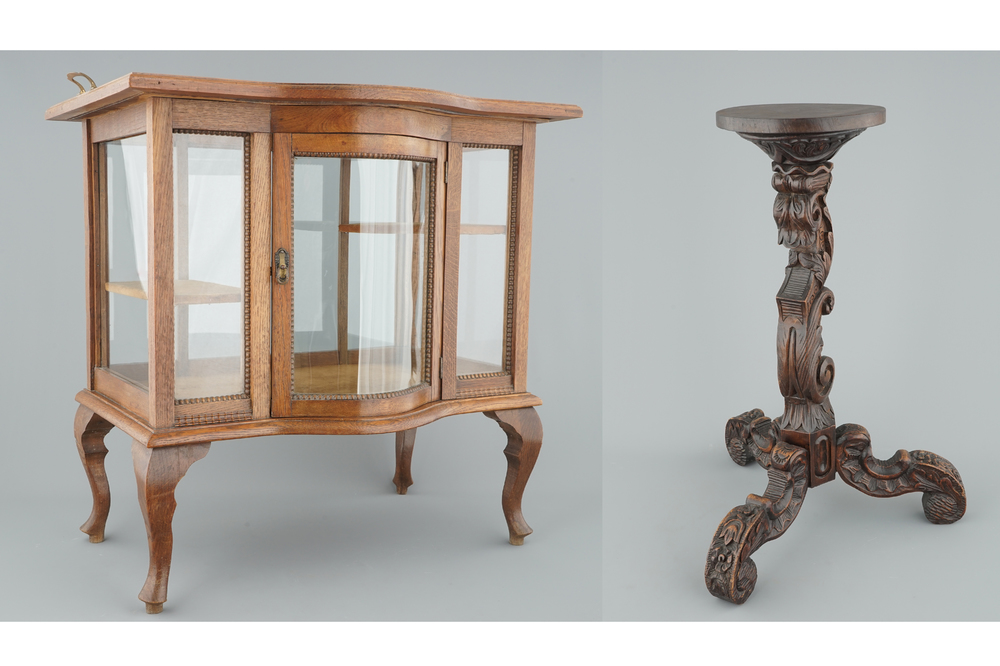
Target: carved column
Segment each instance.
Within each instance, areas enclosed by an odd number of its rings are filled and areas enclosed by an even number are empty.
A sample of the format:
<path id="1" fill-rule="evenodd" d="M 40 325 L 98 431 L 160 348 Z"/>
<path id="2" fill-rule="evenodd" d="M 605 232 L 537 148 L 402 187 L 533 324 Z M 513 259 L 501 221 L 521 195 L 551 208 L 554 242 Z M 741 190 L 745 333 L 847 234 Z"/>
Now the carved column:
<path id="1" fill-rule="evenodd" d="M 829 161 L 845 143 L 864 131 L 860 129 L 847 132 L 820 133 L 803 136 L 777 136 L 741 134 L 772 157 L 772 186 L 777 193 L 772 211 L 778 228 L 778 242 L 790 250 L 784 281 L 776 297 L 779 316 L 777 337 L 778 377 L 779 389 L 785 400 L 784 411 L 778 422 L 783 440 L 808 449 L 810 486 L 817 486 L 833 479 L 836 473 L 835 456 L 836 422 L 829 396 L 834 377 L 834 362 L 823 354 L 821 317 L 831 312 L 834 305 L 833 293 L 824 284 L 831 268 L 834 244 L 832 224 L 826 199 L 832 179 L 833 164 Z"/>

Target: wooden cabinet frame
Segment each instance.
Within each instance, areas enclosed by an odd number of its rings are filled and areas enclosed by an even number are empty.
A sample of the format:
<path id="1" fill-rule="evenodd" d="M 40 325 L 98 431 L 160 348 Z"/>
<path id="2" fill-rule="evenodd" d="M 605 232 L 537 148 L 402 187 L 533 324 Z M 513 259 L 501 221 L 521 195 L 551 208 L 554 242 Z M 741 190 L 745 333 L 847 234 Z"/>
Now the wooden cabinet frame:
<path id="1" fill-rule="evenodd" d="M 448 415 L 481 412 L 498 423 L 507 436 L 508 469 L 501 500 L 511 543 L 519 546 L 531 531 L 520 512 L 521 496 L 541 446 L 543 428 L 534 408 L 542 402 L 526 389 L 535 125 L 583 116 L 576 106 L 481 99 L 428 90 L 382 86 L 279 84 L 132 73 L 48 109 L 46 119 L 80 121 L 83 127 L 84 199 L 86 230 L 87 378 L 74 426 L 78 449 L 94 495 L 94 510 L 82 528 L 94 542 L 102 541 L 110 499 L 104 468 L 104 435 L 115 426 L 134 439 L 132 454 L 150 549 L 150 570 L 140 596 L 151 614 L 163 609 L 170 562 L 174 488 L 191 464 L 208 454 L 210 442 L 286 434 L 396 434 L 396 488 L 401 495 L 412 482 L 410 462 L 416 428 Z M 294 263 L 292 211 L 293 160 L 296 155 L 383 157 L 431 164 L 427 216 L 423 382 L 394 393 L 337 395 L 311 394 L 300 400 L 293 390 L 293 305 Z M 174 134 L 180 132 L 244 136 L 244 391 L 233 395 L 176 399 L 175 363 L 186 358 L 185 341 L 175 347 L 175 329 L 186 327 L 184 314 L 175 317 L 175 305 L 196 304 L 183 258 L 175 281 L 175 245 L 186 246 L 188 233 L 181 227 L 174 239 L 174 205 L 187 207 L 182 183 L 175 193 Z M 457 377 L 457 332 L 463 146 L 508 148 L 512 154 L 506 315 L 503 372 Z M 139 135 L 146 136 L 147 283 L 109 282 L 105 143 Z M 109 368 L 108 290 L 148 301 L 148 388 Z M 338 333 L 346 333 L 346 272 L 338 276 Z M 356 232 L 341 205 L 339 236 Z M 230 285 L 208 295 L 219 303 L 237 293 Z M 347 356 L 346 334 L 338 334 L 338 349 L 320 353 Z M 281 249 L 291 253 L 291 264 L 274 262 Z M 287 270 L 291 279 L 287 285 L 276 281 Z M 349 176 L 341 176 L 340 188 L 350 187 Z"/>

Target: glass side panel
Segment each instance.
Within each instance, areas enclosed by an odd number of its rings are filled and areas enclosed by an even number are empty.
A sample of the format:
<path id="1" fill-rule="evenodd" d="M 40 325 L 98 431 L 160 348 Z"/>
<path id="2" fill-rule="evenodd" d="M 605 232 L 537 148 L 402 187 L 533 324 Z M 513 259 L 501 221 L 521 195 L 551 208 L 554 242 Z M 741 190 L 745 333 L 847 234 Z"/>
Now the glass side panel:
<path id="1" fill-rule="evenodd" d="M 107 282 L 106 356 L 102 364 L 115 373 L 148 390 L 149 360 L 147 281 L 147 163 L 145 134 L 102 144 L 99 175 L 101 201 L 106 222 Z"/>
<path id="2" fill-rule="evenodd" d="M 248 223 L 245 184 L 245 161 L 246 141 L 243 136 L 215 135 L 174 132 L 173 137 L 174 155 L 175 397 L 179 400 L 247 394 L 246 326 L 245 313 L 246 238 Z"/>
<path id="3" fill-rule="evenodd" d="M 458 303 L 457 316 L 456 369 L 459 376 L 499 373 L 508 371 L 505 347 L 508 300 L 509 223 L 512 208 L 511 193 L 511 150 L 504 148 L 484 148 L 467 146 L 463 148 Z"/>
<path id="4" fill-rule="evenodd" d="M 381 394 L 404 390 L 429 381 L 425 361 L 427 317 L 426 303 L 428 208 L 431 164 L 417 161 L 373 158 L 295 157 L 293 168 L 293 393 L 300 395 L 338 395 Z"/>

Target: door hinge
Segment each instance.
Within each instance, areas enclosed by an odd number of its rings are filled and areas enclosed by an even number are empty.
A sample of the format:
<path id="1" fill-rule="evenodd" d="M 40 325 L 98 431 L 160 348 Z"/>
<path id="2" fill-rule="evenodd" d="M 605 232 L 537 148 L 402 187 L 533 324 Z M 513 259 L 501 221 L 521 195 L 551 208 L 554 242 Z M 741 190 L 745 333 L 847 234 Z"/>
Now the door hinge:
<path id="1" fill-rule="evenodd" d="M 443 380 L 443 356 L 442 356 L 440 357 L 439 358 L 439 379 Z"/>
<path id="2" fill-rule="evenodd" d="M 445 160 L 444 167 L 444 180 L 445 184 L 448 184 L 448 168 L 449 162 Z"/>

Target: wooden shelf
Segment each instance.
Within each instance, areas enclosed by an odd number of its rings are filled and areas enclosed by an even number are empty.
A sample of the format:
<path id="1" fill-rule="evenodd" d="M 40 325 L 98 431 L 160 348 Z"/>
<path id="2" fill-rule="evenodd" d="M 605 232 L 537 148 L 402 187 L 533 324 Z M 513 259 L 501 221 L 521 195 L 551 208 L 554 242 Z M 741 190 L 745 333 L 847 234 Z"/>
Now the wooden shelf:
<path id="1" fill-rule="evenodd" d="M 295 394 L 326 394 L 359 395 L 358 382 L 359 367 L 357 363 L 340 365 L 327 363 L 310 365 L 301 364 L 297 362 L 294 371 L 294 378 Z M 395 372 L 402 374 L 407 373 L 408 369 L 398 366 L 392 366 Z"/>
<path id="2" fill-rule="evenodd" d="M 363 225 L 359 223 L 338 224 L 332 221 L 308 221 L 296 220 L 293 225 L 297 229 L 312 231 L 332 231 L 335 225 L 340 233 L 361 233 L 396 234 L 400 232 L 403 225 L 396 223 L 367 223 Z M 459 224 L 460 235 L 503 235 L 507 233 L 507 225 L 466 224 Z M 423 233 L 422 227 L 418 225 L 413 225 L 413 234 Z"/>
<path id="3" fill-rule="evenodd" d="M 237 303 L 242 301 L 242 288 L 195 280 L 176 280 L 174 284 L 174 304 L 181 305 L 225 303 Z M 138 299 L 147 300 L 147 295 L 139 281 L 109 282 L 104 285 L 107 291 Z"/>

